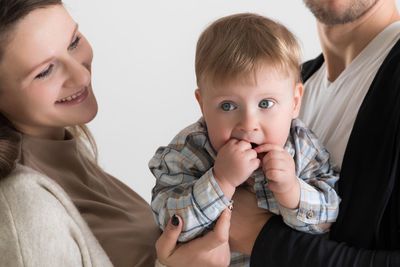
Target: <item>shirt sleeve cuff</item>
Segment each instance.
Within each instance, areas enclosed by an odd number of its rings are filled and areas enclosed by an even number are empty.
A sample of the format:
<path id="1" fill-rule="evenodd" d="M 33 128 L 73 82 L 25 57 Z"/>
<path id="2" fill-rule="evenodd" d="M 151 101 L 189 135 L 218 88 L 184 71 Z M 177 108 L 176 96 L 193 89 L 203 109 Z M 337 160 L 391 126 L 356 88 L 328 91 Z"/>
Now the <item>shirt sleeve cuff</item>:
<path id="1" fill-rule="evenodd" d="M 297 219 L 305 223 L 310 224 L 316 224 L 320 223 L 320 204 L 321 206 L 319 192 L 312 186 L 307 183 L 301 179 L 299 179 L 300 189 L 300 200 L 299 207 L 297 210 Z"/>
<path id="2" fill-rule="evenodd" d="M 206 217 L 213 221 L 217 218 L 223 210 L 231 205 L 231 201 L 227 199 L 216 181 L 211 167 L 199 180 L 197 180 L 193 188 L 193 193 L 194 199 L 199 208 L 203 213 Z"/>

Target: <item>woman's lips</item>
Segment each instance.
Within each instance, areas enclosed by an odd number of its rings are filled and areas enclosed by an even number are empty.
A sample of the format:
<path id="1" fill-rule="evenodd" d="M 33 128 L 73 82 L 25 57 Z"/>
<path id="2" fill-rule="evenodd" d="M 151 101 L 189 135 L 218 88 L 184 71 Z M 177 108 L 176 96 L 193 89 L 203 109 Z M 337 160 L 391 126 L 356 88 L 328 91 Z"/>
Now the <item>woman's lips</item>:
<path id="1" fill-rule="evenodd" d="M 61 105 L 71 105 L 80 103 L 84 101 L 87 97 L 89 93 L 88 87 L 85 87 L 85 88 L 78 92 L 74 94 L 64 98 L 56 101 L 56 104 Z"/>

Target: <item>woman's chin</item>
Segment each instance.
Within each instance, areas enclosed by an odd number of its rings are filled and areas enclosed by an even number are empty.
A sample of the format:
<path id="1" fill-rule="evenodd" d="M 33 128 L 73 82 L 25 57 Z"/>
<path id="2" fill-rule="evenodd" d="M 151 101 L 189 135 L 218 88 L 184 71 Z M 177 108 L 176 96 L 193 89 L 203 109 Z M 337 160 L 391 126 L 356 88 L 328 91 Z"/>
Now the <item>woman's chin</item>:
<path id="1" fill-rule="evenodd" d="M 85 109 L 80 110 L 80 111 L 73 115 L 73 116 L 71 119 L 71 125 L 79 125 L 86 124 L 90 122 L 96 117 L 98 110 L 97 102 L 94 98 L 89 105 L 86 105 Z"/>
<path id="2" fill-rule="evenodd" d="M 82 122 L 78 124 L 85 124 L 90 122 L 96 117 L 98 110 L 98 108 L 96 100 L 94 100 L 95 102 L 93 107 L 85 113 L 83 117 L 82 115 Z"/>

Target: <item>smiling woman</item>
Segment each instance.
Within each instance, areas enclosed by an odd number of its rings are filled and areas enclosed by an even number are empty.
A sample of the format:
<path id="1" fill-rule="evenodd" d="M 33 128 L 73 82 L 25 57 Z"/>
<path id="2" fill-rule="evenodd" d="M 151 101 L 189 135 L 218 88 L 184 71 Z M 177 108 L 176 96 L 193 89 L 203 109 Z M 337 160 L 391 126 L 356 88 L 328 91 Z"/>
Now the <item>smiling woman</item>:
<path id="1" fill-rule="evenodd" d="M 0 252 L 1 266 L 52 266 L 99 266 L 104 267 L 113 266 L 122 267 L 126 266 L 147 267 L 155 264 L 155 244 L 160 232 L 156 226 L 148 203 L 123 183 L 103 171 L 96 163 L 96 146 L 85 124 L 93 119 L 97 112 L 97 104 L 91 85 L 92 48 L 59 0 L 0 0 Z M 189 244 L 176 247 L 176 241 L 183 224 L 178 220 L 179 227 L 170 224 L 157 243 L 157 250 L 162 260 L 168 260 L 170 267 L 191 266 L 223 266 L 229 255 L 227 248 L 230 214 L 226 213 L 216 227 L 215 231 Z"/>
<path id="2" fill-rule="evenodd" d="M 78 30 L 77 25 L 62 6 L 58 6 L 51 8 L 42 8 L 34 11 L 28 15 L 16 25 L 9 42 L 5 47 L 0 65 L 0 72 L 4 78 L 1 83 L 0 111 L 14 126 L 18 131 L 31 135 L 44 138 L 63 139 L 65 134 L 64 127 L 82 124 L 91 121 L 97 113 L 97 104 L 91 88 L 91 64 L 93 55 L 90 45 Z"/>
<path id="3" fill-rule="evenodd" d="M 91 85 L 92 48 L 59 0 L 0 0 L 0 219 L 0 258 L 3 266 L 133 266 L 150 266 L 154 264 L 155 254 L 154 245 L 159 233 L 154 223 L 148 204 L 128 187 L 103 171 L 97 164 L 95 144 L 85 125 L 97 115 L 97 104 Z"/>

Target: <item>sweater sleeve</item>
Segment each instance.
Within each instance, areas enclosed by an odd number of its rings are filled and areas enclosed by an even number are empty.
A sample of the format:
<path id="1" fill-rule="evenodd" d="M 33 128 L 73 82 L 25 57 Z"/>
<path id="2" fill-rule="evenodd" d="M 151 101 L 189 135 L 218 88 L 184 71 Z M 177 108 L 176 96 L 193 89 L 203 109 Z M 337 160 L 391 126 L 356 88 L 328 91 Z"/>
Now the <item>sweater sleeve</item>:
<path id="1" fill-rule="evenodd" d="M 352 247 L 345 243 L 341 243 L 327 239 L 326 236 L 308 234 L 296 231 L 285 225 L 280 216 L 274 216 L 263 228 L 258 237 L 253 247 L 250 267 L 265 266 L 279 266 L 283 267 L 300 266 L 319 266 L 327 267 L 340 266 L 344 267 L 349 266 L 355 267 L 362 266 L 378 267 L 400 266 L 400 251 L 387 251 L 369 250 Z"/>
<path id="2" fill-rule="evenodd" d="M 20 172 L 0 182 L 0 257 L 2 266 L 22 266 L 27 267 L 32 266 L 112 266 L 108 258 L 83 221 L 78 212 L 68 198 L 60 192 L 57 185 L 45 180 L 36 180 L 37 174 L 23 176 Z"/>

